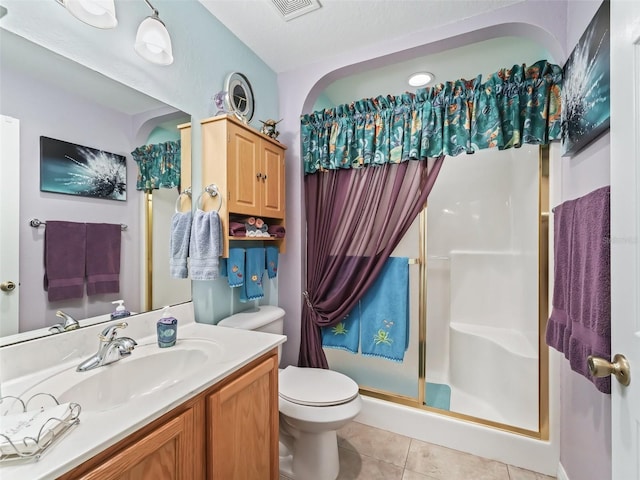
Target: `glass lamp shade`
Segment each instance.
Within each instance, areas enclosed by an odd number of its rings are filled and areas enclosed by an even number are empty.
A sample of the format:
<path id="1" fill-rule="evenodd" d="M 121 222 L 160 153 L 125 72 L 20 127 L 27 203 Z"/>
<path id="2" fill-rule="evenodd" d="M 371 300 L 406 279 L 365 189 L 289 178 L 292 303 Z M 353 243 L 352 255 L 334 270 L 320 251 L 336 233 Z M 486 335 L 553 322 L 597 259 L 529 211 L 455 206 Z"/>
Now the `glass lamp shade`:
<path id="1" fill-rule="evenodd" d="M 70 13 L 78 19 L 91 26 L 103 29 L 107 29 L 116 27 L 118 23 L 115 13 L 115 9 L 114 0 L 63 0 L 63 4 Z"/>
<path id="2" fill-rule="evenodd" d="M 143 58 L 150 62 L 161 65 L 170 65 L 173 61 L 171 40 L 168 32 L 163 22 L 157 16 L 151 16 L 142 21 L 138 29 L 134 46 L 137 53 Z"/>

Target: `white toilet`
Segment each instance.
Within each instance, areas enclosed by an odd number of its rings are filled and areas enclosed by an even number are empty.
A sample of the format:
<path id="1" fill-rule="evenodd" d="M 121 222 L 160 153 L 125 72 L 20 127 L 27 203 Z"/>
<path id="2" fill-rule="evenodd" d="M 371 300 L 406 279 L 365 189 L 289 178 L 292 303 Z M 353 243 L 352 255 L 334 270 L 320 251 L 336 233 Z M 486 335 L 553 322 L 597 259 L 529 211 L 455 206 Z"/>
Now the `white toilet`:
<path id="1" fill-rule="evenodd" d="M 360 411 L 362 403 L 356 382 L 341 373 L 323 369 L 288 366 L 279 373 L 280 448 L 280 472 L 287 477 L 297 480 L 335 480 L 339 472 L 339 463 L 336 431 L 356 417 Z M 263 306 L 233 315 L 220 321 L 217 325 L 228 327 L 282 334 L 283 330 L 285 313 L 283 309 L 273 306 Z"/>

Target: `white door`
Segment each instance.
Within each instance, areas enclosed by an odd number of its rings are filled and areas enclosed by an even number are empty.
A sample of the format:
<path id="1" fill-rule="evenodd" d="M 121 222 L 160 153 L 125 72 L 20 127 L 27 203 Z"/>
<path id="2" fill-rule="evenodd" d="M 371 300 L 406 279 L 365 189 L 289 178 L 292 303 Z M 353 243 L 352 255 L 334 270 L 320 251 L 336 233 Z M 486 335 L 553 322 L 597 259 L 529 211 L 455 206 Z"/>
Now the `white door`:
<path id="1" fill-rule="evenodd" d="M 19 248 L 19 166 L 20 162 L 19 147 L 19 120 L 1 114 L 0 119 L 0 224 L 1 228 L 0 239 L 0 336 L 12 335 L 18 332 Z"/>
<path id="2" fill-rule="evenodd" d="M 611 4 L 611 195 L 612 354 L 620 353 L 629 360 L 631 383 L 626 388 L 612 377 L 612 480 L 640 480 L 640 311 L 639 307 L 640 277 L 640 47 L 640 1 L 614 0 Z"/>

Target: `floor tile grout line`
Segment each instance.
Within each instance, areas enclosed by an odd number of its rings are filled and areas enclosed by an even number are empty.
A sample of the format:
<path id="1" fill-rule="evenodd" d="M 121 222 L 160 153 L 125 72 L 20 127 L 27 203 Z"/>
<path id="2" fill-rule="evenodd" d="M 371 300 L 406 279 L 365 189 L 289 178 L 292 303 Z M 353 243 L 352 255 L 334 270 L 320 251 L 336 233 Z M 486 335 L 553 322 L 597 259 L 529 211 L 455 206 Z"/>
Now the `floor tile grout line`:
<path id="1" fill-rule="evenodd" d="M 341 449 L 346 450 L 352 453 L 355 453 L 361 457 L 365 457 L 376 461 L 384 463 L 391 466 L 403 469 L 403 474 L 404 472 L 404 466 L 398 465 L 383 459 L 378 458 L 374 456 L 365 454 L 360 452 L 356 450 L 353 450 L 347 449 L 343 447 L 339 447 L 339 452 L 340 450 Z"/>

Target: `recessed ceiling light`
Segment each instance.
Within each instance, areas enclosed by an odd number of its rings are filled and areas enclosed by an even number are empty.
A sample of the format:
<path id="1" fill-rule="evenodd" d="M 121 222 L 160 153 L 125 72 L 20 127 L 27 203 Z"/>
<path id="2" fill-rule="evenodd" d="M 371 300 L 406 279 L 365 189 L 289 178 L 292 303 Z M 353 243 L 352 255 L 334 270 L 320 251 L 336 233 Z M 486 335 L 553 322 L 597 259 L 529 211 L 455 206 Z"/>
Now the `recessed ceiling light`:
<path id="1" fill-rule="evenodd" d="M 436 77 L 432 73 L 426 72 L 416 72 L 409 76 L 408 81 L 409 85 L 413 87 L 419 87 L 424 86 L 431 82 Z"/>

